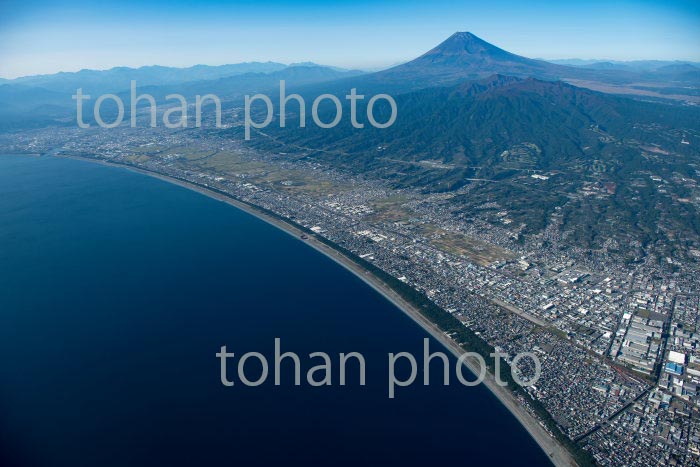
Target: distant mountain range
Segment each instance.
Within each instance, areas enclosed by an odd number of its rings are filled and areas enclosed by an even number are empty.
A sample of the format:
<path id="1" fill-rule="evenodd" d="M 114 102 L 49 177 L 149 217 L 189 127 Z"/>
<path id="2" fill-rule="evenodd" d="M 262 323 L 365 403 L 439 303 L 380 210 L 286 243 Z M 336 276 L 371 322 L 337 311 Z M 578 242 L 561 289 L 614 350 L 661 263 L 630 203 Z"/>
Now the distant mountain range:
<path id="1" fill-rule="evenodd" d="M 29 77 L 0 83 L 0 128 L 11 129 L 75 123 L 75 105 L 70 96 L 80 86 L 87 93 L 113 92 L 128 100 L 129 81 L 137 78 L 140 93 L 150 92 L 160 103 L 166 94 L 218 94 L 227 105 L 240 105 L 244 94 L 265 92 L 275 101 L 280 79 L 287 80 L 287 91 L 302 94 L 308 103 L 323 92 L 343 97 L 354 87 L 362 94 L 390 93 L 396 100 L 399 114 L 395 124 L 388 129 L 353 128 L 348 121 L 349 107 L 342 109 L 346 117 L 335 129 L 322 129 L 310 124 L 300 129 L 295 122 L 296 103 L 287 107 L 287 128 L 278 128 L 278 111 L 263 135 L 256 134 L 250 144 L 272 153 L 285 153 L 286 157 L 319 161 L 349 172 L 390 181 L 395 186 L 451 194 L 450 209 L 503 226 L 499 212 L 506 212 L 517 234 L 538 235 L 555 219 L 569 244 L 589 248 L 616 248 L 634 257 L 645 246 L 660 243 L 670 257 L 674 254 L 673 237 L 700 241 L 700 217 L 695 209 L 700 193 L 694 181 L 700 166 L 700 77 L 694 64 L 654 62 L 633 65 L 613 63 L 553 63 L 512 54 L 467 32 L 457 32 L 430 51 L 409 62 L 373 74 L 308 64 L 249 63 L 216 67 L 115 69 Z M 321 105 L 322 121 L 333 120 L 335 107 Z M 389 109 L 381 103 L 375 106 L 377 121 L 385 121 Z M 218 130 L 221 137 L 240 137 L 241 127 Z M 359 103 L 358 115 L 364 115 L 366 100 Z"/>
<path id="2" fill-rule="evenodd" d="M 287 65 L 271 62 L 264 63 L 254 62 L 216 66 L 198 65 L 186 68 L 179 68 L 159 66 L 146 66 L 138 68 L 118 67 L 107 70 L 81 70 L 77 72 L 64 72 L 53 74 L 22 77 L 5 81 L 6 85 L 13 86 L 20 85 L 26 88 L 40 88 L 44 90 L 71 95 L 79 88 L 83 88 L 87 93 L 100 94 L 117 92 L 129 88 L 130 80 L 136 80 L 139 86 L 164 86 L 180 84 L 195 81 L 212 80 L 249 73 L 269 73 L 284 69 Z"/>
<path id="3" fill-rule="evenodd" d="M 450 85 L 459 81 L 480 79 L 495 74 L 501 74 L 519 77 L 533 77 L 545 80 L 561 80 L 606 92 L 644 95 L 650 96 L 657 90 L 659 81 L 678 88 L 689 86 L 696 90 L 700 87 L 700 69 L 688 64 L 665 63 L 657 62 L 657 66 L 647 68 L 592 66 L 571 66 L 523 57 L 506 51 L 468 32 L 457 32 L 436 47 L 415 59 L 406 63 L 368 76 L 366 82 L 387 85 L 394 85 L 401 90 L 418 89 L 429 86 Z M 629 86 L 647 82 L 651 88 L 644 91 Z M 692 91 L 689 96 L 693 99 L 699 94 Z M 671 97 L 670 92 L 656 97 Z M 679 88 L 678 92 L 683 96 L 685 91 Z"/>
<path id="4" fill-rule="evenodd" d="M 75 102 L 71 96 L 81 87 L 84 93 L 93 96 L 110 93 L 120 96 L 124 102 L 128 102 L 131 80 L 136 80 L 138 94 L 149 93 L 162 103 L 167 94 L 178 93 L 189 99 L 198 94 L 215 94 L 223 99 L 237 99 L 247 93 L 254 93 L 279 86 L 279 80 L 285 80 L 291 85 L 299 86 L 336 80 L 346 77 L 356 76 L 364 72 L 322 66 L 311 63 L 286 65 L 272 62 L 250 62 L 230 65 L 214 66 L 199 65 L 187 68 L 177 68 L 154 66 L 135 68 L 121 67 L 103 71 L 83 70 L 78 72 L 31 76 L 0 82 L 0 129 L 43 126 L 55 121 L 75 116 Z"/>
<path id="5" fill-rule="evenodd" d="M 556 64 L 571 66 L 607 69 L 612 68 L 636 71 L 654 71 L 664 67 L 678 65 L 690 65 L 700 70 L 700 62 L 684 61 L 642 60 L 625 61 L 613 60 L 595 60 L 573 59 L 551 59 L 546 61 Z"/>
<path id="6" fill-rule="evenodd" d="M 217 66 L 199 65 L 183 68 L 159 66 L 146 66 L 137 68 L 123 67 L 117 67 L 106 70 L 90 70 L 86 69 L 75 72 L 62 72 L 54 74 L 26 76 L 10 80 L 2 79 L 0 83 L 17 84 L 33 87 L 40 87 L 48 90 L 62 92 L 74 92 L 77 88 L 81 87 L 95 93 L 114 92 L 128 87 L 131 80 L 135 80 L 142 86 L 169 85 L 200 81 L 215 80 L 250 73 L 270 73 L 283 70 L 290 67 L 302 66 L 308 68 L 326 68 L 339 72 L 350 71 L 332 67 L 326 67 L 310 62 L 292 64 L 288 65 L 274 62 L 244 62 L 235 64 L 229 64 Z"/>
<path id="7" fill-rule="evenodd" d="M 140 91 L 162 98 L 172 92 L 190 96 L 212 93 L 227 99 L 240 99 L 245 93 L 269 91 L 272 95 L 282 78 L 305 95 L 328 93 L 343 95 L 352 87 L 364 89 L 367 93 L 387 92 L 398 94 L 436 86 L 448 86 L 467 80 L 478 80 L 497 74 L 524 78 L 529 77 L 552 81 L 561 80 L 580 86 L 610 93 L 641 96 L 646 99 L 674 99 L 700 102 L 700 69 L 689 63 L 636 62 L 632 64 L 572 62 L 565 65 L 523 57 L 506 51 L 468 32 L 457 32 L 433 49 L 411 61 L 376 73 L 364 74 L 360 71 L 321 66 L 310 62 L 288 65 L 272 62 L 253 62 L 216 66 L 198 65 L 186 68 L 151 66 L 136 68 L 120 67 L 102 71 L 91 70 L 32 76 L 0 81 L 0 128 L 20 128 L 26 126 L 40 126 L 69 117 L 74 113 L 74 102 L 71 97 L 79 87 L 86 94 L 96 95 L 112 93 L 127 97 L 131 80 L 136 80 Z"/>
<path id="8" fill-rule="evenodd" d="M 463 81 L 483 79 L 496 74 L 525 78 L 530 77 L 551 81 L 564 81 L 574 85 L 612 94 L 628 95 L 649 100 L 671 100 L 700 103 L 700 70 L 690 64 L 655 62 L 656 66 L 645 69 L 607 67 L 601 64 L 597 67 L 579 66 L 569 66 L 520 56 L 504 50 L 468 32 L 457 32 L 434 48 L 413 60 L 378 72 L 324 84 L 324 90 L 316 89 L 312 86 L 299 90 L 303 94 L 310 96 L 322 93 L 343 94 L 353 86 L 369 94 L 382 92 L 398 94 L 436 86 L 449 86 Z"/>

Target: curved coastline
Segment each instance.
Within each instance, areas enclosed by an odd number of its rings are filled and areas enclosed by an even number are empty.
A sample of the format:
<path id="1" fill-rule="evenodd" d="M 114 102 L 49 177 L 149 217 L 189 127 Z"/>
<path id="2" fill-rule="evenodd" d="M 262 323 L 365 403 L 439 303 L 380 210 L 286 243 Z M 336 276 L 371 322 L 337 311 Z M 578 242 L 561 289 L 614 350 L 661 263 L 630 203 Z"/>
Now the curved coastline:
<path id="1" fill-rule="evenodd" d="M 465 351 L 436 325 L 426 318 L 415 305 L 405 299 L 379 277 L 329 244 L 320 240 L 280 217 L 273 216 L 261 208 L 197 184 L 131 165 L 115 163 L 95 158 L 49 153 L 51 157 L 74 159 L 124 169 L 174 184 L 228 204 L 245 212 L 275 227 L 308 245 L 351 272 L 408 316 L 445 347 L 456 357 L 462 355 Z M 523 408 L 510 390 L 496 384 L 495 379 L 489 370 L 484 383 L 490 391 L 509 411 L 527 431 L 555 466 L 573 466 L 577 464 L 568 449 L 549 434 L 537 419 L 533 417 Z M 478 375 L 479 371 L 476 360 L 467 359 L 465 363 L 471 372 Z M 301 239 L 302 234 L 307 234 L 309 238 Z"/>

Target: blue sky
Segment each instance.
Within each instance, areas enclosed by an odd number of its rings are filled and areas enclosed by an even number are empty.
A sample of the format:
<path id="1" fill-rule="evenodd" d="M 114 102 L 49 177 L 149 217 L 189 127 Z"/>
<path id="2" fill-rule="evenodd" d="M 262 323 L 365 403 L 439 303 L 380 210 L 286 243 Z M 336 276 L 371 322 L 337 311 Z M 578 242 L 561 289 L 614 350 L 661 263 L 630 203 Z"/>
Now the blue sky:
<path id="1" fill-rule="evenodd" d="M 277 1 L 189 2 L 176 0 L 159 2 L 115 1 L 32 1 L 1 0 L 0 5 L 0 77 L 79 70 L 83 68 L 104 69 L 116 66 L 220 64 L 255 60 L 288 62 L 311 61 L 331 65 L 369 69 L 393 64 L 410 59 L 428 50 L 456 31 L 469 31 L 505 49 L 525 56 L 545 58 L 602 58 L 620 60 L 652 59 L 700 61 L 700 1 L 587 1 L 574 4 L 566 1 L 526 1 L 482 0 L 477 2 L 436 0 L 431 2 L 399 1 Z"/>

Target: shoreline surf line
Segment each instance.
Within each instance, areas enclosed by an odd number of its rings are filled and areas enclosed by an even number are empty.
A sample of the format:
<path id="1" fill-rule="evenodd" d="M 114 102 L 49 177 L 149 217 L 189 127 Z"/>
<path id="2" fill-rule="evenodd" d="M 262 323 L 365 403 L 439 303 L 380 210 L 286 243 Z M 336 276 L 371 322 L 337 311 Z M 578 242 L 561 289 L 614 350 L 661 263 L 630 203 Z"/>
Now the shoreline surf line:
<path id="1" fill-rule="evenodd" d="M 349 271 L 381 295 L 425 330 L 457 358 L 466 351 L 421 313 L 414 304 L 405 299 L 389 285 L 370 271 L 327 243 L 319 241 L 314 235 L 292 224 L 281 216 L 268 214 L 267 210 L 218 191 L 216 189 L 154 171 L 123 163 L 117 163 L 95 158 L 62 154 L 47 154 L 51 157 L 79 160 L 127 170 L 164 181 L 228 204 L 245 212 L 273 226 L 313 248 Z M 577 464 L 568 449 L 552 436 L 542 427 L 540 422 L 524 409 L 510 389 L 498 386 L 492 373 L 488 371 L 484 383 L 491 394 L 516 418 L 555 466 L 576 466 Z M 478 375 L 480 370 L 476 359 L 466 359 L 465 364 L 472 373 Z M 302 239 L 302 234 L 308 238 Z"/>

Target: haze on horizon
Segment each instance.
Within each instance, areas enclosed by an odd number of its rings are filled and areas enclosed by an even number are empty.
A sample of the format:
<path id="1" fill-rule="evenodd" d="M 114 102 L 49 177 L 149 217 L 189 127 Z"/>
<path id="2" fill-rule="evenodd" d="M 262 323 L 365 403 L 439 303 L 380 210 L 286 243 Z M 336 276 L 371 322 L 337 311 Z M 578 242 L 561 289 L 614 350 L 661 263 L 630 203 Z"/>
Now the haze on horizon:
<path id="1" fill-rule="evenodd" d="M 199 64 L 216 65 L 249 61 L 301 62 L 308 61 L 347 68 L 376 69 L 409 60 L 429 50 L 456 31 L 469 31 L 502 48 L 524 56 L 548 59 L 673 60 L 700 61 L 700 4 L 690 1 L 589 1 L 576 6 L 562 2 L 535 0 L 527 3 L 505 0 L 454 3 L 442 0 L 429 3 L 388 1 L 373 2 L 341 0 L 332 4 L 319 1 L 275 1 L 260 5 L 250 1 L 209 1 L 194 5 L 181 0 L 146 2 L 109 0 L 95 4 L 82 0 L 57 3 L 44 0 L 8 0 L 0 4 L 0 77 L 6 78 L 84 69 L 107 69 L 119 66 L 157 65 L 183 67 Z"/>

